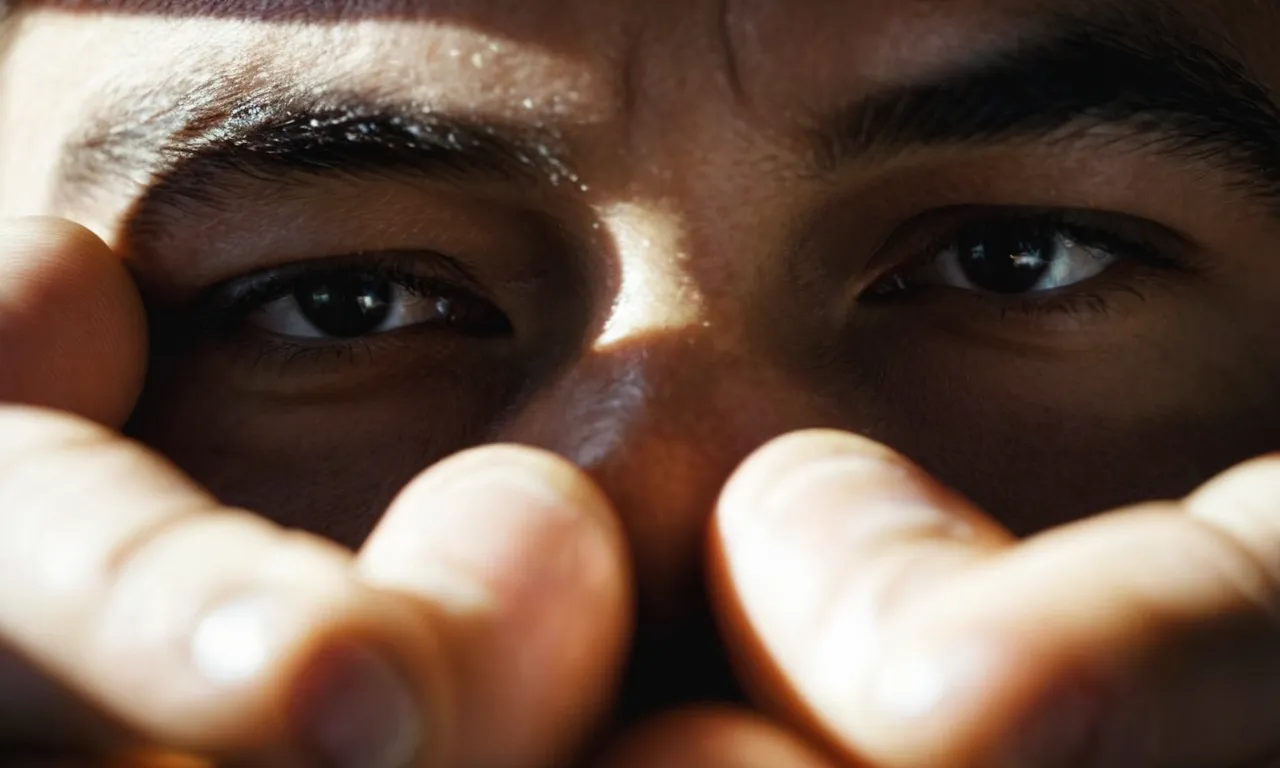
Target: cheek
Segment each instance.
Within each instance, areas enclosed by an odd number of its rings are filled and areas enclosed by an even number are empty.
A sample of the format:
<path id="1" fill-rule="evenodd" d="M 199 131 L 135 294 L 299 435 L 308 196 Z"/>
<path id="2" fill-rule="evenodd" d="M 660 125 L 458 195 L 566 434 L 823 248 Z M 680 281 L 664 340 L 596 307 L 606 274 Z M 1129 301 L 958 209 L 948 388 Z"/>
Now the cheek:
<path id="1" fill-rule="evenodd" d="M 1122 360 L 1096 355 L 1050 363 L 969 354 L 967 368 L 951 368 L 946 353 L 914 364 L 877 396 L 893 402 L 878 409 L 891 415 L 880 437 L 955 487 L 1022 536 L 1129 504 L 1183 496 L 1224 469 L 1274 448 L 1280 417 L 1271 399 L 1260 395 L 1279 377 L 1250 369 L 1247 354 L 1228 361 L 1207 348 L 1190 342 L 1175 353 L 1167 347 L 1135 345 Z"/>
<path id="2" fill-rule="evenodd" d="M 1025 536 L 1090 515 L 1145 501 L 1179 498 L 1224 469 L 1261 453 L 1277 425 L 1262 426 L 1248 418 L 1210 424 L 1174 417 L 1164 421 L 1094 422 L 1046 410 L 989 409 L 969 405 L 927 410 L 920 415 L 932 423 L 932 429 L 906 429 L 889 440 L 944 481 L 962 491 L 1018 535 Z"/>

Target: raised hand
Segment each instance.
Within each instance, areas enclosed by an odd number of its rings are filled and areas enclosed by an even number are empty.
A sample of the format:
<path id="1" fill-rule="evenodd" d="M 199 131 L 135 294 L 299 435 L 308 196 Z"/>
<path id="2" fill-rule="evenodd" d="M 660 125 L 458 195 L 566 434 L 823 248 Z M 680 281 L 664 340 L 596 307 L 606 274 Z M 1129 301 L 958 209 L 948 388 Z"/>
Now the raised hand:
<path id="1" fill-rule="evenodd" d="M 142 309 L 124 268 L 98 239 L 65 221 L 25 220 L 0 225 L 0 402 L 0 489 L 0 645 L 13 652 L 0 663 L 0 763 L 21 750 L 71 749 L 98 756 L 139 745 L 272 765 L 540 766 L 561 764 L 608 703 L 629 629 L 629 587 L 620 535 L 607 502 L 578 471 L 553 456 L 501 446 L 457 456 L 430 470 L 404 491 L 358 556 L 310 535 L 284 531 L 249 512 L 227 509 L 155 454 L 115 433 L 139 393 L 145 348 Z"/>
<path id="2" fill-rule="evenodd" d="M 765 708 L 826 739 L 853 764 L 892 768 L 935 766 L 1196 766 L 1204 768 L 1263 764 L 1280 753 L 1280 462 L 1265 458 L 1230 471 L 1184 500 L 1149 504 L 1103 515 L 1019 543 L 972 505 L 896 454 L 871 442 L 845 434 L 818 432 L 788 436 L 763 449 L 738 472 L 721 499 L 713 531 L 713 574 L 719 607 L 744 676 Z"/>

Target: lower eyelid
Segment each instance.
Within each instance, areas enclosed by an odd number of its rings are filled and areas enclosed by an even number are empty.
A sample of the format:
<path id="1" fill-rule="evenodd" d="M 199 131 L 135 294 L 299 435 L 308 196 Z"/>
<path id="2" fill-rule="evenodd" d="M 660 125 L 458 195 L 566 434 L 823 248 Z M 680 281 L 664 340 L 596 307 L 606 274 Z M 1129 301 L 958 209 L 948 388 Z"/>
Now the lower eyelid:
<path id="1" fill-rule="evenodd" d="M 468 340 L 428 328 L 413 327 L 374 336 L 346 339 L 284 337 L 260 333 L 230 337 L 205 353 L 213 363 L 212 374 L 226 377 L 227 385 L 262 394 L 315 394 L 362 391 L 378 382 L 431 376 L 433 371 L 450 372 L 469 369 L 483 359 L 489 363 L 508 360 L 504 353 L 477 347 Z"/>

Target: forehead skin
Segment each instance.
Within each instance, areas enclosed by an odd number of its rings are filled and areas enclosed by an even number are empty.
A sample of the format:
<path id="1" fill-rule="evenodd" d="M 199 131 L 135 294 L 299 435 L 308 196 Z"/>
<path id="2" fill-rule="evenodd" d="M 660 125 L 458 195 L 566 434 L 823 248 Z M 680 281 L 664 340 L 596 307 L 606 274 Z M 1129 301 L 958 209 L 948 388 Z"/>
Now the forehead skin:
<path id="1" fill-rule="evenodd" d="M 530 3 L 517 0 L 454 0 L 450 2 L 164 2 L 143 0 L 109 3 L 56 0 L 22 4 L 27 17 L 16 53 L 0 73 L 0 93 L 15 107 L 0 114 L 1 211 L 48 211 L 56 197 L 50 168 L 70 133 L 121 102 L 137 104 L 130 117 L 143 121 L 174 94 L 228 87 L 228 72 L 244 85 L 286 83 L 395 97 L 445 112 L 579 130 L 581 164 L 625 176 L 594 179 L 623 198 L 672 197 L 671 170 L 707 163 L 707 144 L 741 144 L 739 152 L 719 153 L 737 163 L 744 157 L 767 165 L 772 143 L 791 142 L 807 116 L 1010 46 L 1056 23 L 1057 14 L 1116 14 L 1123 0 L 808 0 L 802 14 L 787 0 L 736 0 Z M 1221 38 L 1224 45 L 1263 73 L 1278 71 L 1274 46 L 1265 43 L 1280 13 L 1265 3 L 1235 2 L 1154 4 Z M 713 187 L 736 177 L 731 168 L 706 168 L 691 181 Z M 74 212 L 110 236 L 111 210 Z M 592 163 L 591 153 L 627 157 L 627 162 Z M 681 196 L 715 200 L 698 187 Z M 41 104 L 40 120 L 31 120 L 29 104 Z"/>
<path id="2" fill-rule="evenodd" d="M 312 87 L 389 98 L 456 115 L 534 125 L 566 133 L 598 203 L 645 201 L 648 216 L 678 213 L 679 238 L 695 240 L 707 259 L 744 250 L 728 224 L 739 210 L 753 223 L 769 201 L 751 199 L 751 175 L 794 171 L 776 156 L 792 151 L 810 116 L 999 50 L 1055 24 L 1059 14 L 1123 13 L 1124 0 L 809 0 L 800 14 L 788 0 L 736 0 L 527 3 L 516 0 L 429 2 L 89 2 L 58 0 L 23 4 L 18 46 L 0 72 L 0 94 L 11 107 L 0 112 L 0 210 L 11 214 L 56 212 L 75 216 L 113 242 L 122 211 L 116 198 L 63 211 L 53 173 L 64 146 L 105 114 L 123 122 L 152 122 L 178 97 L 286 83 L 302 91 Z M 1267 33 L 1280 14 L 1264 3 L 1237 0 L 1229 3 L 1154 4 L 1223 40 L 1225 46 L 1265 74 L 1278 71 Z M 145 169 L 138 169 L 137 187 L 146 186 Z M 688 248 L 673 244 L 675 257 Z"/>
<path id="3" fill-rule="evenodd" d="M 630 143 L 652 149 L 696 127 L 699 116 L 719 130 L 726 114 L 751 124 L 754 131 L 794 119 L 806 109 L 822 109 L 1010 45 L 1028 32 L 1039 32 L 1062 12 L 1085 17 L 1125 6 L 1115 0 L 809 0 L 801 14 L 786 0 L 704 0 L 700 2 L 595 2 L 580 0 L 544 4 L 514 1 L 268 3 L 210 2 L 152 2 L 82 3 L 67 0 L 22 5 L 35 19 L 26 26 L 18 56 L 36 57 L 46 72 L 33 88 L 51 84 L 84 98 L 60 100 L 87 113 L 127 88 L 130 93 L 174 85 L 196 88 L 231 71 L 294 82 L 340 84 L 355 90 L 415 98 L 438 108 L 525 120 L 546 117 L 557 123 L 626 123 Z M 1168 11 L 1219 33 L 1234 50 L 1256 58 L 1270 52 L 1262 17 L 1280 18 L 1280 12 L 1258 2 L 1164 4 Z M 5 91 L 22 96 L 23 82 L 11 75 Z M 28 122 L 20 109 L 8 112 L 12 122 Z M 669 121 L 680 114 L 691 118 L 677 127 Z M 58 51 L 77 51 L 77 57 L 58 56 Z"/>

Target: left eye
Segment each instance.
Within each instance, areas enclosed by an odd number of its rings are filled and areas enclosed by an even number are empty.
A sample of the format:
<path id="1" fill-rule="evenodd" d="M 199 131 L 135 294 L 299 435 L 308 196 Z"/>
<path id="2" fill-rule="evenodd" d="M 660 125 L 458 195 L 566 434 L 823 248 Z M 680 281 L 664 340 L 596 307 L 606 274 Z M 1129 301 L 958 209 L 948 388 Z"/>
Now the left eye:
<path id="1" fill-rule="evenodd" d="M 424 281 L 409 275 L 385 274 L 375 269 L 352 268 L 303 272 L 286 278 L 272 277 L 264 289 L 269 292 L 254 301 L 251 293 L 241 321 L 247 326 L 279 336 L 301 339 L 351 339 L 376 335 L 416 326 L 431 326 L 473 336 L 501 335 L 511 330 L 506 316 L 489 302 L 466 290 L 434 281 Z"/>
<path id="2" fill-rule="evenodd" d="M 941 286 L 1001 295 L 1037 294 L 1070 287 L 1095 277 L 1122 260 L 1124 247 L 1098 244 L 1101 238 L 1095 235 L 1086 240 L 1067 227 L 1051 225 L 1041 220 L 991 222 L 965 228 L 925 263 L 906 273 L 898 273 L 880 284 L 872 293 L 881 295 L 919 286 Z"/>

